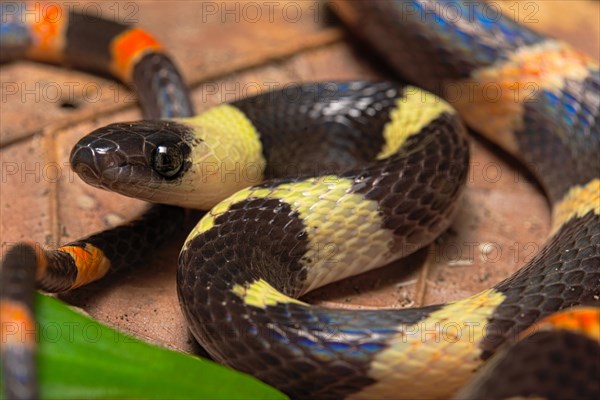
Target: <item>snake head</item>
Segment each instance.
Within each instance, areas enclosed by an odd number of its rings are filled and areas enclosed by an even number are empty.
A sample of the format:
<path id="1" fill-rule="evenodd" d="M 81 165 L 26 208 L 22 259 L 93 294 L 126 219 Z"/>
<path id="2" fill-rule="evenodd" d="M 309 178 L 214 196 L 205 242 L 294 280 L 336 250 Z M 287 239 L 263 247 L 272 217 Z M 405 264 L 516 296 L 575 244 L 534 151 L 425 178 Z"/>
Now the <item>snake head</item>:
<path id="1" fill-rule="evenodd" d="M 151 202 L 175 205 L 190 208 L 209 209 L 225 198 L 241 189 L 261 182 L 265 163 L 258 135 L 241 112 L 223 104 L 195 117 L 166 120 L 148 120 L 125 123 L 115 123 L 98 129 L 81 139 L 72 150 L 70 158 L 72 168 L 87 183 L 93 186 Z"/>
<path id="2" fill-rule="evenodd" d="M 180 185 L 183 177 L 192 164 L 191 158 L 192 148 L 198 141 L 190 128 L 183 124 L 169 120 L 148 120 L 136 122 L 116 123 L 98 129 L 81 139 L 74 147 L 71 153 L 70 160 L 73 169 L 85 182 L 93 186 L 153 202 L 165 202 L 166 192 Z"/>

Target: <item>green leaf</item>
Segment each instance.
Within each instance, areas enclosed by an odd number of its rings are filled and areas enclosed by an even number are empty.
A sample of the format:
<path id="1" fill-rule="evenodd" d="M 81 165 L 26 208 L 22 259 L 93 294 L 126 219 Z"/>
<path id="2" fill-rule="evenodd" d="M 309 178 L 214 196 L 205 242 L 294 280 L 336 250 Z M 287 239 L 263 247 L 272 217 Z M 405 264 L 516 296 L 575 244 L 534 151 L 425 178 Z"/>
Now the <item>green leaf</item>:
<path id="1" fill-rule="evenodd" d="M 36 313 L 38 320 L 38 371 L 42 398 L 80 399 L 108 398 L 181 399 L 186 398 L 235 399 L 286 399 L 284 394 L 252 377 L 232 370 L 210 361 L 154 346 L 120 333 L 74 311 L 56 299 L 38 294 L 36 300 Z"/>

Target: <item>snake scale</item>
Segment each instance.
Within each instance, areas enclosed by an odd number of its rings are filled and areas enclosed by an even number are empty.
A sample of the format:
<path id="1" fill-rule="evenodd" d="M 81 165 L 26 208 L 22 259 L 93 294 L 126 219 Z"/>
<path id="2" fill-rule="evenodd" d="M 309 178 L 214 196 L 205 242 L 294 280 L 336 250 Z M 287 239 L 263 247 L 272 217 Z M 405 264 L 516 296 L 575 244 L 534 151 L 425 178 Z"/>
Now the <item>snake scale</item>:
<path id="1" fill-rule="evenodd" d="M 72 11 L 59 20 L 3 19 L 1 41 L 4 59 L 24 57 L 110 73 L 137 89 L 146 121 L 110 124 L 81 139 L 70 154 L 73 168 L 87 184 L 168 206 L 155 206 L 139 220 L 47 252 L 23 243 L 7 253 L 3 262 L 3 315 L 28 321 L 32 318 L 30 293 L 35 278 L 40 288 L 56 292 L 82 286 L 139 259 L 171 234 L 181 219 L 181 206 L 209 210 L 190 234 L 180 254 L 177 280 L 179 299 L 192 333 L 215 360 L 253 375 L 295 398 L 444 398 L 456 393 L 459 398 L 507 398 L 517 396 L 552 398 L 595 398 L 600 394 L 598 382 L 600 279 L 600 139 L 599 127 L 600 75 L 597 63 L 566 44 L 537 33 L 471 2 L 433 0 L 337 1 L 335 9 L 345 23 L 387 59 L 400 75 L 419 87 L 389 82 L 332 82 L 300 85 L 217 106 L 195 117 L 185 84 L 163 48 L 143 30 L 96 18 L 92 33 L 85 17 Z M 491 288 L 460 301 L 414 309 L 344 310 L 313 306 L 296 299 L 316 287 L 386 264 L 428 245 L 448 227 L 454 217 L 468 171 L 469 149 L 463 122 L 530 166 L 553 207 L 552 235 L 543 249 L 519 271 Z M 9 360 L 32 366 L 32 343 L 14 342 L 2 347 L 4 376 L 11 397 L 35 396 L 33 369 L 10 368 Z M 318 251 L 325 244 L 335 245 L 335 263 Z M 486 90 L 491 84 L 503 91 L 497 100 L 489 101 Z M 440 340 L 452 328 L 467 333 Z M 228 180 L 226 171 L 245 170 Z M 470 96 L 454 96 L 457 89 Z"/>

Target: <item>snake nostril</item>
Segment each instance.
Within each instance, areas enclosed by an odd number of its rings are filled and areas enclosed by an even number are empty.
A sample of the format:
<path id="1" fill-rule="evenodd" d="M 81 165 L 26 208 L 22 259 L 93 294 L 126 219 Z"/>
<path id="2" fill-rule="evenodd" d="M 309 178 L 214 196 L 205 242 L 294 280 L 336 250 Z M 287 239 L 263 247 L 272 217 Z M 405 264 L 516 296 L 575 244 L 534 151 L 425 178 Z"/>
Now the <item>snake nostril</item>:
<path id="1" fill-rule="evenodd" d="M 99 176 L 93 168 L 90 168 L 90 166 L 82 163 L 77 164 L 72 166 L 74 171 L 82 180 L 89 184 L 96 184 L 99 180 Z"/>

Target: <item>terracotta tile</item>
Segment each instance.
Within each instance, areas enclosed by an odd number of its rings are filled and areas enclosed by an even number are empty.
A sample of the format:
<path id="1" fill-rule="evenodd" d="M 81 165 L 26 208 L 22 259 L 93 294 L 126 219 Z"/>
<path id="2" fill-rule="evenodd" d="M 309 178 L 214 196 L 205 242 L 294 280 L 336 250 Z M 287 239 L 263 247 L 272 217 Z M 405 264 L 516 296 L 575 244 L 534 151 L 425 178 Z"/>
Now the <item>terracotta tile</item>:
<path id="1" fill-rule="evenodd" d="M 40 132 L 67 126 L 94 116 L 99 113 L 117 109 L 126 105 L 134 106 L 137 100 L 135 96 L 121 84 L 85 73 L 53 66 L 21 61 L 0 67 L 0 84 L 2 88 L 1 105 L 1 125 L 0 146 L 4 145 Z"/>
<path id="2" fill-rule="evenodd" d="M 0 237 L 3 253 L 7 246 L 21 240 L 31 240 L 44 247 L 52 244 L 52 207 L 51 203 L 52 193 L 57 184 L 57 178 L 62 172 L 62 167 L 53 162 L 53 158 L 49 151 L 47 141 L 42 135 L 37 135 L 32 139 L 6 147 L 0 152 L 1 177 L 0 196 Z"/>

